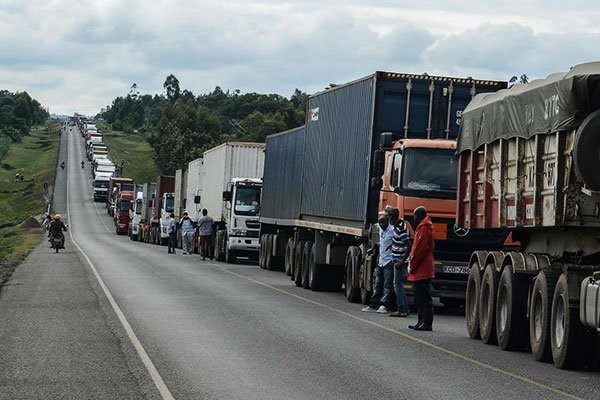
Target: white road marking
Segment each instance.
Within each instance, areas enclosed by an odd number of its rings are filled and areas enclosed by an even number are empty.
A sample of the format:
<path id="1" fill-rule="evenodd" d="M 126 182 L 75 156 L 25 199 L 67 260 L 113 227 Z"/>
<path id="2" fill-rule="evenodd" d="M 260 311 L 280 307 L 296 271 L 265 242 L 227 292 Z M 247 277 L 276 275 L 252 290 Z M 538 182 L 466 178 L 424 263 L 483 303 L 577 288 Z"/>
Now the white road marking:
<path id="1" fill-rule="evenodd" d="M 174 400 L 173 396 L 142 345 L 130 324 L 109 290 L 103 281 L 94 265 L 88 256 L 73 238 L 72 230 L 68 230 L 71 240 L 84 257 L 116 314 L 119 320 L 126 332 L 128 337 L 133 345 L 142 362 L 150 374 L 151 378 L 161 395 L 162 399 L 167 400 Z M 67 212 L 67 217 L 70 221 L 69 184 L 69 168 L 67 171 L 67 194 L 66 198 Z"/>

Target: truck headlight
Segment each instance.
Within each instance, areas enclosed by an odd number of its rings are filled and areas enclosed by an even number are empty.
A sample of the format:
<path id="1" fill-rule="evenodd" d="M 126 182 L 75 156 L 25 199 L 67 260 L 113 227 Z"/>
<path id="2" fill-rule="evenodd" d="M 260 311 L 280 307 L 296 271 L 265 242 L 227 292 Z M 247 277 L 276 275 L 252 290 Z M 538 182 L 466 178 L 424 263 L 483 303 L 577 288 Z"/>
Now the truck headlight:
<path id="1" fill-rule="evenodd" d="M 235 229 L 231 230 L 231 236 L 247 236 L 247 230 L 243 229 Z"/>

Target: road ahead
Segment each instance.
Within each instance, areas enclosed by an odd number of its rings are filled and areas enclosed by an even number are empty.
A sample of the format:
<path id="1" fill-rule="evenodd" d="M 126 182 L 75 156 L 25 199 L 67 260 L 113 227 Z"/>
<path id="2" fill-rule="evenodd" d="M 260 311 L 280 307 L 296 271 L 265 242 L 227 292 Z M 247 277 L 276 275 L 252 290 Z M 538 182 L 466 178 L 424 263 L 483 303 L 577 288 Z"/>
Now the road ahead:
<path id="1" fill-rule="evenodd" d="M 68 324 L 93 326 L 77 338 L 65 333 L 64 341 L 82 341 L 85 334 L 94 335 L 106 330 L 105 340 L 92 341 L 97 346 L 65 346 L 74 352 L 62 354 L 62 367 L 81 370 L 80 358 L 93 362 L 95 356 L 111 370 L 97 385 L 109 385 L 112 390 L 96 390 L 93 397 L 83 382 L 74 381 L 71 387 L 58 388 L 47 398 L 72 397 L 116 398 L 239 399 L 355 399 L 372 398 L 419 399 L 540 399 L 597 398 L 600 388 L 597 372 L 559 371 L 550 364 L 536 363 L 528 353 L 504 352 L 468 338 L 463 317 L 459 315 L 435 315 L 434 332 L 413 332 L 406 327 L 416 318 L 400 319 L 374 314 L 361 313 L 359 305 L 348 303 L 341 294 L 312 292 L 298 288 L 281 273 L 262 270 L 255 265 L 202 262 L 198 256 L 168 255 L 165 247 L 133 242 L 126 237 L 117 235 L 103 205 L 92 201 L 89 165 L 82 171 L 79 164 L 84 157 L 83 139 L 74 131 L 63 138 L 63 151 L 68 150 L 67 172 L 59 174 L 56 186 L 58 207 L 62 206 L 60 190 L 65 190 L 64 205 L 71 229 L 66 252 L 56 255 L 75 261 L 68 271 L 57 272 L 56 281 L 73 291 L 95 294 L 96 300 L 83 298 L 95 319 L 90 322 L 88 313 L 75 312 L 82 306 L 73 299 Z M 0 297 L 0 317 L 5 316 L 12 328 L 0 328 L 0 344 L 17 342 L 11 335 L 23 334 L 27 329 L 19 317 L 8 309 L 23 286 L 13 286 Z M 0 398 L 16 398 L 2 393 L 2 386 L 15 388 L 14 381 L 20 360 L 11 347 L 0 356 Z M 27 281 L 26 273 L 54 255 L 43 245 L 27 261 L 30 266 L 17 274 L 13 282 Z M 28 391 L 27 379 L 23 378 L 18 387 Z M 69 281 L 81 276 L 74 290 Z M 33 318 L 26 323 L 29 329 L 37 323 Z M 39 363 L 47 362 L 40 353 Z"/>

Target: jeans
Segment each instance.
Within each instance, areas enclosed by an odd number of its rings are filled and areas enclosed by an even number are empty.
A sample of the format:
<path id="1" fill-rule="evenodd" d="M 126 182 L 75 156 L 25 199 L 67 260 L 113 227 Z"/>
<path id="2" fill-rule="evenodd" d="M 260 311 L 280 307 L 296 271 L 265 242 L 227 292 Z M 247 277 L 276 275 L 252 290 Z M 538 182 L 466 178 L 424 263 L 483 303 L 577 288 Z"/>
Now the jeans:
<path id="1" fill-rule="evenodd" d="M 176 235 L 175 233 L 171 233 L 169 234 L 168 243 L 168 253 L 172 253 L 171 252 L 175 253 L 176 243 Z"/>
<path id="2" fill-rule="evenodd" d="M 192 254 L 194 250 L 194 245 L 193 241 L 194 237 L 193 235 L 184 235 L 186 236 L 182 236 L 182 242 L 183 252 L 185 253 Z"/>
<path id="3" fill-rule="evenodd" d="M 393 268 L 394 272 L 394 289 L 396 296 L 398 311 L 401 312 L 409 313 L 409 310 L 406 298 L 406 292 L 405 294 L 404 284 L 406 281 L 406 266 L 399 268 Z"/>
<path id="4" fill-rule="evenodd" d="M 374 289 L 370 305 L 371 308 L 377 308 L 382 305 L 390 307 L 389 303 L 393 289 L 393 277 L 394 272 L 393 261 L 384 266 L 378 266 L 376 270 L 375 283 Z"/>

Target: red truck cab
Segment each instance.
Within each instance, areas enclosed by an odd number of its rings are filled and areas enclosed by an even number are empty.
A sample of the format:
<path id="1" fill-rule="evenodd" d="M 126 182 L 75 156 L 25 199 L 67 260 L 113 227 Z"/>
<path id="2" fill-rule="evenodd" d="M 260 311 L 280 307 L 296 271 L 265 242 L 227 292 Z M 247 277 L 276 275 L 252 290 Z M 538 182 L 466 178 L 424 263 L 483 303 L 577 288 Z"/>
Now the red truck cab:
<path id="1" fill-rule="evenodd" d="M 129 190 L 133 184 L 121 184 L 116 203 L 115 214 L 115 223 L 116 233 L 120 235 L 123 234 L 127 234 L 130 220 L 130 216 L 129 212 L 134 199 L 134 190 Z"/>

